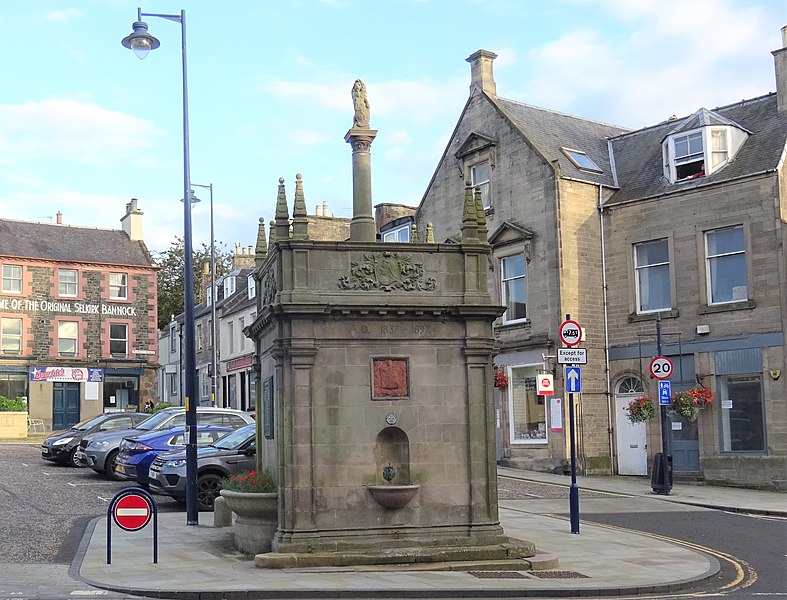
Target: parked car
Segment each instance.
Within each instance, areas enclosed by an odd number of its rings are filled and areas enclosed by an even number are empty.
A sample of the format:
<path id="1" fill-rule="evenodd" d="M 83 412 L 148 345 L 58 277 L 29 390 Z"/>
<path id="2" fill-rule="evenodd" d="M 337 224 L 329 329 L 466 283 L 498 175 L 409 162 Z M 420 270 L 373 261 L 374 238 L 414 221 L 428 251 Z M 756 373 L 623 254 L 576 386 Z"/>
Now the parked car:
<path id="1" fill-rule="evenodd" d="M 123 438 L 155 430 L 162 430 L 177 426 L 186 426 L 186 412 L 184 407 L 174 407 L 161 410 L 152 415 L 146 420 L 140 423 L 135 428 L 91 435 L 83 438 L 80 443 L 80 448 L 75 455 L 80 465 L 89 467 L 111 479 L 116 479 L 114 464 L 119 452 L 119 447 Z M 197 407 L 197 424 L 210 424 L 229 427 L 234 429 L 255 421 L 243 411 L 233 409 L 213 407 Z"/>
<path id="2" fill-rule="evenodd" d="M 117 479 L 135 481 L 143 487 L 148 487 L 148 469 L 153 460 L 162 452 L 184 449 L 187 441 L 185 433 L 186 427 L 174 427 L 164 431 L 154 431 L 123 438 L 120 444 L 119 451 L 114 466 L 114 474 Z M 208 445 L 218 440 L 233 429 L 229 427 L 210 425 L 198 425 L 197 430 L 197 446 L 203 446 Z"/>
<path id="3" fill-rule="evenodd" d="M 229 433 L 211 445 L 197 449 L 197 490 L 198 508 L 202 511 L 212 511 L 214 502 L 219 493 L 221 480 L 229 475 L 255 469 L 256 463 L 256 426 L 251 424 Z M 186 451 L 175 451 L 163 453 L 154 459 L 149 470 L 149 488 L 151 492 L 170 496 L 181 502 L 185 502 L 186 492 Z"/>
<path id="4" fill-rule="evenodd" d="M 41 449 L 42 459 L 70 465 L 76 467 L 80 466 L 77 461 L 75 456 L 81 440 L 86 436 L 94 433 L 128 429 L 134 427 L 149 417 L 149 414 L 143 413 L 115 412 L 111 413 L 105 413 L 79 422 L 68 429 L 54 432 L 47 437 L 42 444 Z"/>

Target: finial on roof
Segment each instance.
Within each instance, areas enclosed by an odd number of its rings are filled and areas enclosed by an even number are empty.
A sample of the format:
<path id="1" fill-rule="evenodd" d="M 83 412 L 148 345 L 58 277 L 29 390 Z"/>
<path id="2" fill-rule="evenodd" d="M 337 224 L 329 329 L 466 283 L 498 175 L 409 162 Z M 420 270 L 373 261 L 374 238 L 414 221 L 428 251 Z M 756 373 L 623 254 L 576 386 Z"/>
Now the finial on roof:
<path id="1" fill-rule="evenodd" d="M 289 214 L 286 196 L 285 185 L 285 181 L 283 177 L 279 177 L 279 182 L 275 215 L 275 228 L 276 240 L 284 240 L 289 238 Z"/>
<path id="2" fill-rule="evenodd" d="M 302 181 L 302 175 L 298 172 L 296 176 L 295 193 L 292 224 L 293 239 L 308 239 L 308 223 L 307 212 L 304 195 Z"/>
<path id="3" fill-rule="evenodd" d="M 269 233 L 268 244 L 269 252 L 276 241 L 275 230 L 275 220 L 271 220 L 269 226 Z"/>
<path id="4" fill-rule="evenodd" d="M 415 222 L 413 222 L 411 226 L 411 243 L 418 243 L 419 240 L 417 226 Z"/>
<path id="5" fill-rule="evenodd" d="M 259 217 L 256 246 L 255 251 L 255 267 L 259 269 L 267 257 L 268 251 L 265 230 L 265 221 L 263 217 Z"/>
<path id="6" fill-rule="evenodd" d="M 426 226 L 426 243 L 433 244 L 435 243 L 433 228 L 433 224 L 429 221 Z"/>
<path id="7" fill-rule="evenodd" d="M 461 229 L 461 236 L 463 241 L 477 240 L 478 236 L 478 222 L 473 194 L 472 184 L 467 180 L 465 190 L 465 196 Z"/>

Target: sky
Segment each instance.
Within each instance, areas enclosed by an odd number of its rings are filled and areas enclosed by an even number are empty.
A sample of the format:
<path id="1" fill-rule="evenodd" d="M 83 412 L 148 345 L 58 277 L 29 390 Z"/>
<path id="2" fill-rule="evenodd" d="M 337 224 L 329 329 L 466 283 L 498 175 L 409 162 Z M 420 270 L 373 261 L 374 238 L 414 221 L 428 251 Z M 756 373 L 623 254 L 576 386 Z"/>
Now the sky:
<path id="1" fill-rule="evenodd" d="M 291 211 L 296 174 L 301 172 L 308 213 L 326 201 L 333 216 L 352 217 L 351 147 L 343 140 L 354 118 L 351 91 L 355 78 L 366 83 L 371 111 L 371 128 L 379 130 L 371 149 L 373 201 L 418 205 L 469 95 L 470 67 L 464 60 L 479 48 L 495 52 L 494 73 L 498 96 L 632 129 L 776 91 L 772 51 L 782 46 L 780 28 L 787 24 L 787 0 L 156 0 L 1 0 L 0 31 L 6 51 L 0 95 L 0 218 L 53 223 L 59 211 L 66 225 L 117 229 L 131 197 L 143 212 L 144 241 L 154 253 L 164 251 L 183 233 L 183 85 L 180 23 L 158 17 L 142 17 L 162 45 L 142 61 L 120 44 L 141 12 L 178 15 L 185 9 L 191 183 L 212 186 L 215 241 L 226 250 L 255 245 L 258 219 L 273 219 L 279 177 L 284 177 Z M 210 243 L 209 190 L 194 188 L 201 201 L 192 208 L 193 246 Z"/>

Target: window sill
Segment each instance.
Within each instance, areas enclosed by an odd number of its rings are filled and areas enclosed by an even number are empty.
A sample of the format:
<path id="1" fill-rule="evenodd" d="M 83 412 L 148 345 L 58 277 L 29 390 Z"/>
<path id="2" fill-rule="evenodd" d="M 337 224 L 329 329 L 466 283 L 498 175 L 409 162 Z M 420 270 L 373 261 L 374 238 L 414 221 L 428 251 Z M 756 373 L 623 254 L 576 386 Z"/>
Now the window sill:
<path id="1" fill-rule="evenodd" d="M 629 323 L 638 322 L 655 321 L 658 317 L 665 318 L 678 318 L 680 315 L 679 310 L 673 309 L 664 311 L 640 314 L 638 313 L 632 313 L 628 315 L 627 320 Z"/>
<path id="2" fill-rule="evenodd" d="M 712 305 L 703 305 L 698 308 L 698 314 L 712 314 L 730 311 L 743 310 L 750 310 L 756 308 L 756 302 L 753 300 L 747 300 L 745 301 L 741 301 Z"/>
<path id="3" fill-rule="evenodd" d="M 531 321 L 528 319 L 522 319 L 524 320 L 511 321 L 504 323 L 495 324 L 493 328 L 494 331 L 508 331 L 525 328 L 531 326 Z"/>

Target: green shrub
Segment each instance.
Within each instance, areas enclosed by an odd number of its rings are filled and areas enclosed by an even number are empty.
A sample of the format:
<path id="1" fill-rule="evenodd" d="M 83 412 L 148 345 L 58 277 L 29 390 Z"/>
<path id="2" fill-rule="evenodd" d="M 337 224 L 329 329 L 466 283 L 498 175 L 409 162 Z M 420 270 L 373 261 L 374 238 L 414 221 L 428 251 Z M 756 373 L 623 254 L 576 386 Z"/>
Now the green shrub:
<path id="1" fill-rule="evenodd" d="M 171 403 L 165 402 L 155 404 L 151 407 L 149 407 L 144 411 L 153 414 L 159 411 L 168 408 L 176 406 L 176 405 Z"/>
<path id="2" fill-rule="evenodd" d="M 20 397 L 9 398 L 0 395 L 0 412 L 27 412 L 27 405 L 24 399 Z"/>

